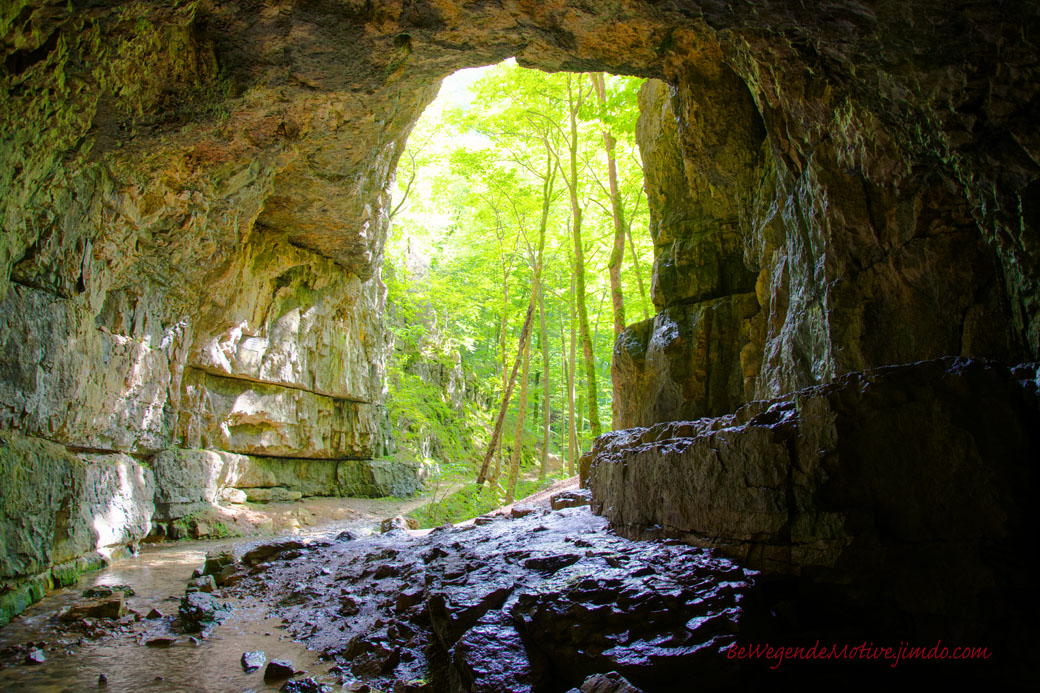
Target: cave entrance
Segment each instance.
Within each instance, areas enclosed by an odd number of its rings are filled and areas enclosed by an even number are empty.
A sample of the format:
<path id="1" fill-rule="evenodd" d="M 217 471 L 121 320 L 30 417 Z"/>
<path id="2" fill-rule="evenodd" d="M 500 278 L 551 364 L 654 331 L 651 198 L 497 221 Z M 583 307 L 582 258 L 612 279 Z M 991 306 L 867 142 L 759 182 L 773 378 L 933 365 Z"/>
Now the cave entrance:
<path id="1" fill-rule="evenodd" d="M 501 431 L 485 474 L 501 481 L 507 501 L 524 492 L 519 466 L 541 479 L 556 472 L 574 474 L 576 458 L 594 436 L 611 428 L 611 358 L 615 337 L 627 323 L 650 318 L 649 271 L 652 261 L 642 166 L 635 140 L 637 93 L 645 80 L 599 73 L 549 73 L 522 68 L 512 59 L 496 65 L 460 70 L 444 80 L 438 96 L 415 125 L 398 166 L 384 274 L 389 289 L 388 322 L 396 345 L 388 369 L 389 407 L 399 446 L 419 458 L 456 462 L 448 471 L 472 480 L 474 456 L 488 449 L 485 430 Z"/>

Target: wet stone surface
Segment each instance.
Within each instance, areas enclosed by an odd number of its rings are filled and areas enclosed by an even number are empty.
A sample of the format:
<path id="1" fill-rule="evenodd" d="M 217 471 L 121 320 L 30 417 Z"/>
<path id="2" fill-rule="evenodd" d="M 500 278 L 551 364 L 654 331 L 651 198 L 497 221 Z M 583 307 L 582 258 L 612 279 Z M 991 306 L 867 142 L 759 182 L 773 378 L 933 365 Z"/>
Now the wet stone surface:
<path id="1" fill-rule="evenodd" d="M 203 633 L 218 625 L 229 609 L 210 594 L 203 592 L 188 592 L 180 602 L 179 613 L 183 630 L 187 633 Z"/>
<path id="2" fill-rule="evenodd" d="M 266 663 L 266 654 L 262 651 L 251 651 L 243 653 L 241 660 L 241 664 L 244 671 L 251 672 L 260 668 Z"/>
<path id="3" fill-rule="evenodd" d="M 275 606 L 272 613 L 286 621 L 288 634 L 322 653 L 340 684 L 381 690 L 494 691 L 562 690 L 583 685 L 590 676 L 615 672 L 639 689 L 666 691 L 677 675 L 707 690 L 732 684 L 734 671 L 723 652 L 739 635 L 747 603 L 756 599 L 755 574 L 703 549 L 678 544 L 628 541 L 609 532 L 605 521 L 582 507 L 552 512 L 539 510 L 518 518 L 501 517 L 480 526 L 437 529 L 425 537 L 413 537 L 402 531 L 356 540 L 321 541 L 271 552 L 259 546 L 237 568 L 246 574 L 227 591 Z"/>

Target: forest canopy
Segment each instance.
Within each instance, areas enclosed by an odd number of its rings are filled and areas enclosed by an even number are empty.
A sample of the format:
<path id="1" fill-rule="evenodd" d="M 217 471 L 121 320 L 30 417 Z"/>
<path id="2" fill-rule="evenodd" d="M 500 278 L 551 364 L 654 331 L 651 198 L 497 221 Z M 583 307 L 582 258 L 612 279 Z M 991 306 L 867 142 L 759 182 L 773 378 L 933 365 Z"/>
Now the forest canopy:
<path id="1" fill-rule="evenodd" d="M 413 129 L 398 168 L 384 272 L 395 349 L 389 368 L 387 401 L 400 453 L 436 463 L 444 471 L 470 480 L 477 475 L 510 502 L 525 469 L 543 479 L 557 471 L 572 474 L 577 457 L 594 436 L 611 429 L 610 365 L 615 335 L 627 324 L 650 318 L 649 278 L 652 256 L 642 170 L 634 135 L 638 109 L 636 96 L 643 80 L 595 73 L 543 73 L 506 63 L 462 71 L 446 79 L 440 94 Z"/>

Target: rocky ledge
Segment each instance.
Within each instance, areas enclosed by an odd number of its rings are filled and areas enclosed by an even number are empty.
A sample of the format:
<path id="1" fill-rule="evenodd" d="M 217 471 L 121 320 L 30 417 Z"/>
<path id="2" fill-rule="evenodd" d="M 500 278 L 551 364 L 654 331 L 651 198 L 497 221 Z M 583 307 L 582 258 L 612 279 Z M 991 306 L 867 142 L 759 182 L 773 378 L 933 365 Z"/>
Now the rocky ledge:
<path id="1" fill-rule="evenodd" d="M 340 539 L 243 556 L 230 593 L 277 604 L 273 610 L 289 624 L 289 632 L 333 662 L 329 677 L 341 684 L 369 685 L 379 690 L 496 692 L 565 689 L 591 682 L 624 679 L 646 690 L 666 690 L 676 676 L 697 677 L 701 689 L 715 690 L 732 685 L 737 669 L 725 653 L 745 627 L 747 609 L 758 593 L 753 573 L 704 549 L 673 543 L 629 541 L 607 531 L 606 522 L 582 507 L 552 512 L 542 510 L 517 518 L 503 516 L 485 524 L 436 530 L 425 537 L 412 537 L 400 530 L 362 540 Z"/>
<path id="2" fill-rule="evenodd" d="M 608 518 L 616 530 L 629 537 L 674 537 L 695 545 L 715 547 L 774 582 L 786 580 L 792 597 L 790 616 L 794 628 L 859 626 L 882 636 L 984 639 L 1010 659 L 1023 660 L 1038 610 L 1027 547 L 1035 543 L 1037 520 L 1030 508 L 1036 493 L 1040 437 L 1037 364 L 1006 367 L 987 360 L 943 359 L 844 375 L 833 382 L 770 401 L 750 403 L 727 416 L 624 430 L 602 436 L 582 461 L 582 480 L 593 496 L 593 510 Z"/>

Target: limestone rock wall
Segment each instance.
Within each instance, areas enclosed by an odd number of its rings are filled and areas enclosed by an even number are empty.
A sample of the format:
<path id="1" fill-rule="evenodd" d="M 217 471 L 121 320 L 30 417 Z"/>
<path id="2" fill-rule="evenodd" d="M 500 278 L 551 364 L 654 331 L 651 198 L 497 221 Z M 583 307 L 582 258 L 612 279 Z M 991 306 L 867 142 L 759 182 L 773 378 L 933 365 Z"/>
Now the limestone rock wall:
<path id="1" fill-rule="evenodd" d="M 58 328 L 42 375 L 29 363 L 4 380 L 19 384 L 4 400 L 8 424 L 99 449 L 158 450 L 176 441 L 181 411 L 201 401 L 183 396 L 185 367 L 377 404 L 383 356 L 379 263 L 385 235 L 388 185 L 405 136 L 442 76 L 456 68 L 516 55 L 522 63 L 548 69 L 603 69 L 659 77 L 673 85 L 647 88 L 641 132 L 657 254 L 653 287 L 660 318 L 626 337 L 619 359 L 619 390 L 634 394 L 619 405 L 617 426 L 729 411 L 743 401 L 829 380 L 841 372 L 952 353 L 1019 358 L 1038 349 L 1036 233 L 1029 186 L 1038 184 L 1032 108 L 1036 66 L 1027 36 L 1038 23 L 1030 7 L 950 9 L 942 2 L 837 3 L 822 10 L 777 0 L 748 7 L 623 2 L 601 7 L 557 1 L 505 10 L 495 3 L 352 4 L 287 2 L 273 7 L 171 2 L 100 4 L 74 11 L 57 3 L 16 2 L 3 10 L 4 110 L 0 296 L 17 286 L 48 295 L 31 299 Z M 126 352 L 77 390 L 68 380 L 103 361 L 110 341 Z M 21 401 L 30 380 L 39 401 L 84 403 L 72 417 Z"/>
<path id="2" fill-rule="evenodd" d="M 348 496 L 375 497 L 412 495 L 419 489 L 424 478 L 422 470 L 388 460 L 355 460 L 289 459 L 251 456 L 212 450 L 168 449 L 155 456 L 152 463 L 155 479 L 155 520 L 161 523 L 174 521 L 217 504 L 229 496 L 228 490 L 279 489 L 296 492 L 303 496 Z"/>
<path id="3" fill-rule="evenodd" d="M 984 240 L 967 200 L 934 170 L 909 172 L 895 180 L 885 178 L 895 167 L 914 166 L 911 151 L 897 149 L 884 134 L 857 124 L 839 124 L 826 136 L 799 140 L 783 117 L 767 107 L 759 85 L 730 73 L 725 79 L 693 73 L 680 78 L 678 89 L 653 81 L 643 88 L 638 136 L 643 154 L 655 252 L 652 289 L 658 312 L 651 325 L 633 325 L 616 345 L 613 378 L 617 393 L 615 428 L 724 414 L 749 401 L 828 381 L 842 373 L 953 354 L 1016 360 L 1036 355 L 1026 344 L 1009 300 L 998 250 Z"/>
<path id="4" fill-rule="evenodd" d="M 137 542 L 150 531 L 154 507 L 155 484 L 151 469 L 124 454 L 72 454 L 66 447 L 6 430 L 0 436 L 0 547 L 0 625 L 4 625 L 28 605 L 40 599 L 47 588 L 72 584 L 84 570 L 96 567 L 129 544 Z"/>

